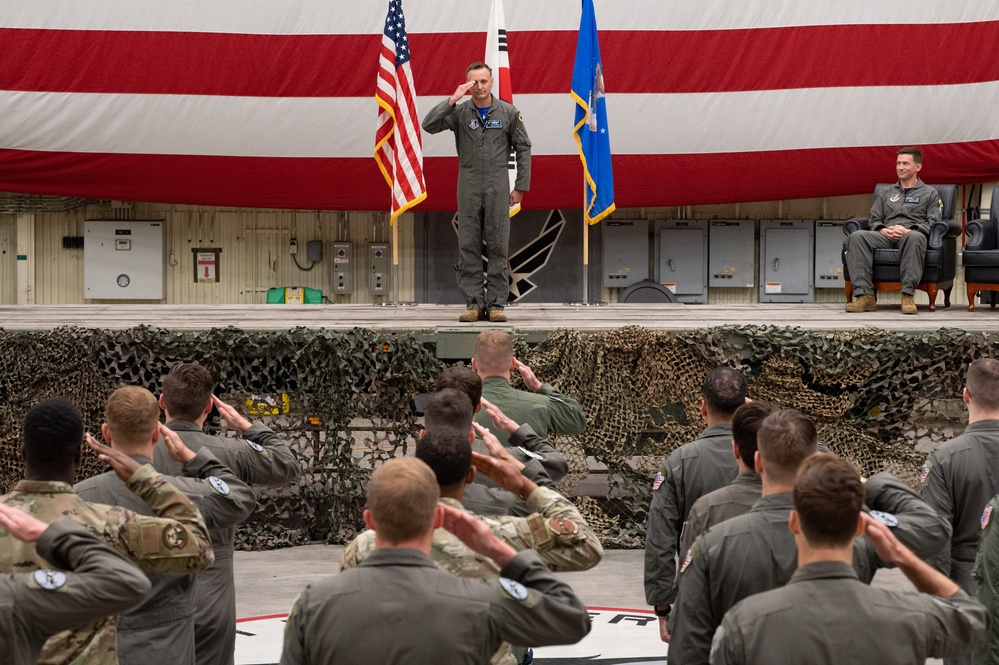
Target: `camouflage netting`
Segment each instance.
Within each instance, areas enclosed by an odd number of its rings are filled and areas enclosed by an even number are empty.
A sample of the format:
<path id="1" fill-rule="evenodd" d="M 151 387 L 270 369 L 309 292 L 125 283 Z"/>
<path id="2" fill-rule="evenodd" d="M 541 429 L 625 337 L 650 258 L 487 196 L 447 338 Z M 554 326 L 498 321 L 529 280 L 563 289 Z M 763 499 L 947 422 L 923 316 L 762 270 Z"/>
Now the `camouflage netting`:
<path id="1" fill-rule="evenodd" d="M 678 333 L 632 328 L 600 333 L 558 330 L 534 348 L 517 339 L 518 357 L 532 367 L 541 378 L 580 400 L 590 425 L 579 437 L 556 437 L 554 443 L 570 458 L 570 473 L 562 482 L 608 547 L 641 547 L 652 478 L 665 454 L 696 437 L 703 427 L 699 409 L 702 376 L 723 363 L 743 370 L 749 379 L 751 397 L 802 410 L 814 418 L 828 448 L 853 460 L 866 476 L 887 469 L 915 486 L 926 451 L 961 431 L 965 415 L 960 400 L 964 368 L 973 358 L 994 356 L 991 335 L 946 329 L 917 335 L 872 329 L 835 333 L 772 327 L 730 326 Z M 304 473 L 297 483 L 279 489 L 261 490 L 258 510 L 237 534 L 237 547 L 261 549 L 304 543 L 319 538 L 345 543 L 359 528 L 364 483 L 374 463 L 407 452 L 420 428 L 413 398 L 427 391 L 442 365 L 416 337 L 355 329 L 347 332 L 298 329 L 275 333 L 222 329 L 190 334 L 141 327 L 123 331 L 62 328 L 47 332 L 0 332 L 6 361 L 0 376 L 0 491 L 8 491 L 22 475 L 19 451 L 20 423 L 32 402 L 59 393 L 74 401 L 84 414 L 88 431 L 98 436 L 105 400 L 119 385 L 138 384 L 158 393 L 162 376 L 174 361 L 201 361 L 217 377 L 219 397 L 280 432 L 301 459 Z M 252 415 L 245 401 L 276 404 L 277 415 Z M 88 450 L 81 476 L 102 471 Z M 224 425 L 215 419 L 206 428 L 224 434 Z M 281 409 L 283 395 L 287 395 L 288 410 Z"/>

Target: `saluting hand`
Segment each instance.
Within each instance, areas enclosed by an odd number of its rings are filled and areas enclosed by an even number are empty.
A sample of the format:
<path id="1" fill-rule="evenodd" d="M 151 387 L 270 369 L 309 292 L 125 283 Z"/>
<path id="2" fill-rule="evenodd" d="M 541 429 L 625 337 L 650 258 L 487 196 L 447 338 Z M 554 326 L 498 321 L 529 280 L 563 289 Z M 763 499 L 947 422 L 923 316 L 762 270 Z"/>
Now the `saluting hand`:
<path id="1" fill-rule="evenodd" d="M 97 454 L 99 459 L 108 464 L 123 482 L 127 482 L 140 467 L 140 463 L 126 454 L 109 446 L 100 443 L 88 433 L 85 436 L 87 445 Z"/>
<path id="2" fill-rule="evenodd" d="M 212 401 L 229 428 L 233 429 L 242 434 L 253 424 L 240 414 L 236 409 L 222 401 L 216 396 L 212 394 Z"/>
<path id="3" fill-rule="evenodd" d="M 492 433 L 477 423 L 473 421 L 473 429 L 477 435 L 482 440 L 489 452 L 491 458 L 504 461 L 512 466 L 519 473 L 525 468 L 525 464 L 513 457 Z"/>
<path id="4" fill-rule="evenodd" d="M 35 542 L 49 525 L 15 507 L 0 504 L 0 525 L 4 528 L 15 538 L 23 542 Z"/>
<path id="5" fill-rule="evenodd" d="M 533 392 L 540 390 L 543 384 L 536 376 L 532 369 L 525 364 L 515 358 L 516 369 L 522 378 L 526 388 L 527 388 Z"/>
<path id="6" fill-rule="evenodd" d="M 175 432 L 161 423 L 158 423 L 158 433 L 163 439 L 168 452 L 171 459 L 185 465 L 195 457 L 195 453 L 191 451 Z"/>
<path id="7" fill-rule="evenodd" d="M 464 96 L 475 83 L 475 81 L 468 81 L 458 86 L 453 94 L 449 97 L 449 104 L 453 106 L 455 104 Z"/>
<path id="8" fill-rule="evenodd" d="M 487 414 L 492 420 L 496 428 L 512 433 L 519 429 L 520 425 L 508 417 L 494 404 L 482 397 L 480 401 Z"/>
<path id="9" fill-rule="evenodd" d="M 522 474 L 520 469 L 509 461 L 483 455 L 472 451 L 472 466 L 480 473 L 484 474 L 505 490 L 509 491 L 525 499 L 537 488 L 536 484 Z"/>
<path id="10" fill-rule="evenodd" d="M 467 546 L 479 554 L 493 559 L 500 567 L 504 566 L 516 555 L 516 551 L 508 544 L 497 538 L 489 527 L 470 513 L 442 504 L 438 507 L 443 510 L 443 520 L 442 527 L 457 537 Z"/>

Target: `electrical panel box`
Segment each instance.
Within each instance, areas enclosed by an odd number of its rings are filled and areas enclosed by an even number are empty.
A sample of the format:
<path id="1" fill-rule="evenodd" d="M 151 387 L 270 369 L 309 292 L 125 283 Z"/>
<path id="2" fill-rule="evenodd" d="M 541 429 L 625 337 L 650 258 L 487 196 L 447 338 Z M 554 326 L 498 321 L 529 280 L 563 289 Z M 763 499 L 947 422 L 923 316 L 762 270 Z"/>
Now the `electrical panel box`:
<path id="1" fill-rule="evenodd" d="M 707 303 L 708 235 L 708 222 L 703 220 L 670 220 L 656 222 L 656 248 L 655 279 L 674 294 L 678 302 L 693 303 Z"/>
<path id="2" fill-rule="evenodd" d="M 798 220 L 765 220 L 760 223 L 760 241 L 759 302 L 814 302 L 814 222 Z"/>
<path id="3" fill-rule="evenodd" d="M 323 251 L 323 244 L 321 240 L 309 240 L 306 245 L 307 251 L 307 260 L 314 262 L 322 261 Z"/>
<path id="4" fill-rule="evenodd" d="M 708 287 L 751 288 L 755 285 L 755 220 L 710 220 L 708 229 L 710 249 L 708 263 Z"/>
<path id="5" fill-rule="evenodd" d="M 341 293 L 345 294 L 352 293 L 353 289 L 352 282 L 352 258 L 353 252 L 351 243 L 345 243 L 339 242 L 333 244 L 333 280 L 332 291 L 335 293 Z"/>
<path id="6" fill-rule="evenodd" d="M 165 277 L 166 267 L 165 240 L 165 225 L 163 221 L 111 221 L 95 220 L 84 222 L 84 299 L 164 299 L 166 295 Z"/>
<path id="7" fill-rule="evenodd" d="M 649 277 L 649 243 L 648 222 L 644 220 L 609 220 L 602 223 L 603 265 L 603 286 L 607 288 L 623 288 L 642 281 Z"/>
<path id="8" fill-rule="evenodd" d="M 815 288 L 844 288 L 842 250 L 847 237 L 843 232 L 844 221 L 836 221 L 818 220 L 815 224 Z"/>
<path id="9" fill-rule="evenodd" d="M 369 293 L 372 295 L 385 295 L 389 293 L 390 267 L 390 262 L 389 245 L 385 243 L 372 243 L 368 245 L 369 263 L 370 269 L 368 273 L 369 287 Z"/>

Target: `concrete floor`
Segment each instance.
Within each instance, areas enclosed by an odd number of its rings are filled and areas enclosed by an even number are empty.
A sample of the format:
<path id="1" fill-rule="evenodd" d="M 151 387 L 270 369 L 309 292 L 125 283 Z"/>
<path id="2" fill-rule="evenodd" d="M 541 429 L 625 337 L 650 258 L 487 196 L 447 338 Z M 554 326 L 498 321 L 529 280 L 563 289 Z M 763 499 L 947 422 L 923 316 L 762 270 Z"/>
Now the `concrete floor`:
<path id="1" fill-rule="evenodd" d="M 560 574 L 592 611 L 594 632 L 575 648 L 551 648 L 538 650 L 536 663 L 567 663 L 577 659 L 612 659 L 617 663 L 641 661 L 645 665 L 665 662 L 666 645 L 659 642 L 657 624 L 648 614 L 643 588 L 643 552 L 639 550 L 607 550 L 603 561 L 591 571 Z M 236 665 L 268 665 L 276 662 L 280 651 L 280 619 L 267 621 L 244 621 L 253 618 L 287 614 L 296 596 L 307 583 L 337 574 L 342 547 L 310 545 L 266 552 L 236 552 L 235 559 L 237 616 L 241 619 Z M 897 570 L 882 570 L 875 576 L 874 585 L 901 590 L 912 590 L 909 581 Z M 943 661 L 929 660 L 933 665 Z"/>

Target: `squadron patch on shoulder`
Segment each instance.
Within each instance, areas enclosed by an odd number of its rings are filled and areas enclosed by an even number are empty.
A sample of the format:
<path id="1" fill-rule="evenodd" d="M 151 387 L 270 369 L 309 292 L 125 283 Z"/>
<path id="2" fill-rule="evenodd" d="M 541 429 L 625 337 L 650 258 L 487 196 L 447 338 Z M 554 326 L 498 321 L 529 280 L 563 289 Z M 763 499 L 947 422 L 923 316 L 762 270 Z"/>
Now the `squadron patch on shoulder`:
<path id="1" fill-rule="evenodd" d="M 666 479 L 661 471 L 656 474 L 654 479 L 652 487 L 653 491 L 657 491 L 664 481 Z"/>
<path id="2" fill-rule="evenodd" d="M 214 491 L 223 496 L 227 496 L 231 493 L 231 489 L 225 481 L 216 476 L 210 476 L 207 481 Z"/>
<path id="3" fill-rule="evenodd" d="M 577 526 L 572 522 L 567 520 L 562 516 L 552 518 L 548 521 L 548 525 L 552 532 L 561 535 L 571 535 L 577 532 Z"/>
<path id="4" fill-rule="evenodd" d="M 67 576 L 64 572 L 48 569 L 40 569 L 33 572 L 32 579 L 39 588 L 51 591 L 58 590 L 67 584 Z"/>
<path id="5" fill-rule="evenodd" d="M 890 528 L 895 528 L 898 524 L 898 518 L 893 514 L 881 511 L 871 510 L 873 511 L 869 511 L 869 515 L 876 520 L 889 527 Z"/>
<path id="6" fill-rule="evenodd" d="M 264 453 L 264 447 L 251 440 L 246 440 L 246 443 L 250 448 L 259 453 Z"/>
<path id="7" fill-rule="evenodd" d="M 528 591 L 520 582 L 503 577 L 499 577 L 498 580 L 500 586 L 511 598 L 518 601 L 522 601 L 528 599 Z"/>
<path id="8" fill-rule="evenodd" d="M 988 526 L 993 509 L 992 505 L 987 505 L 980 519 L 981 529 L 985 529 Z"/>
<path id="9" fill-rule="evenodd" d="M 549 399 L 556 402 L 564 404 L 566 403 L 565 400 L 557 396 L 553 395 L 548 395 Z"/>
<path id="10" fill-rule="evenodd" d="M 188 543 L 188 534 L 180 525 L 166 526 L 162 531 L 161 539 L 164 545 L 169 549 L 181 549 Z"/>

